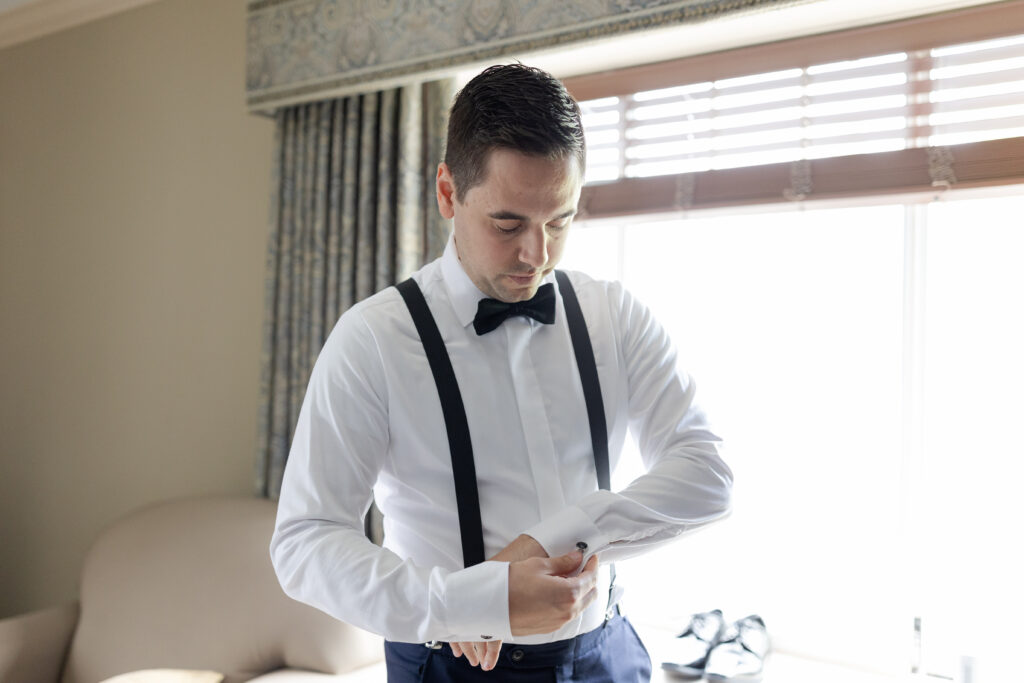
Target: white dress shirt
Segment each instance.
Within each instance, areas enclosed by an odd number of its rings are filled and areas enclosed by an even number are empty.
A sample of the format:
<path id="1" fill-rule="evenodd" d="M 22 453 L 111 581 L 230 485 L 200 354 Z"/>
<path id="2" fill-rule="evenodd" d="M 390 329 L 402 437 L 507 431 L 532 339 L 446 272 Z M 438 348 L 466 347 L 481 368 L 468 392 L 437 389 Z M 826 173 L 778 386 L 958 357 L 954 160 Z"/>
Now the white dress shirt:
<path id="1" fill-rule="evenodd" d="M 568 552 L 581 540 L 605 565 L 637 554 L 726 515 L 733 474 L 717 454 L 719 440 L 694 402 L 694 383 L 677 369 L 675 349 L 659 324 L 621 285 L 570 272 L 593 345 L 608 426 L 610 467 L 614 472 L 628 429 L 635 435 L 646 472 L 620 492 L 598 491 L 587 413 L 560 293 L 552 326 L 516 315 L 488 334 L 478 336 L 471 325 L 480 299 L 485 296 L 465 274 L 450 238 L 445 254 L 413 275 L 425 296 L 448 350 L 467 413 L 477 477 L 486 556 L 491 557 L 522 533 L 530 534 L 552 557 Z M 270 556 L 285 592 L 342 620 L 400 642 L 480 640 L 483 635 L 524 644 L 557 641 L 591 630 L 601 623 L 607 605 L 603 595 L 577 618 L 554 633 L 512 638 L 508 608 L 508 563 L 490 561 L 464 569 L 448 438 L 436 386 L 411 316 L 393 286 L 350 308 L 339 320 L 322 349 L 311 375 L 284 475 Z M 384 548 L 365 539 L 363 522 L 373 492 L 384 519 Z"/>

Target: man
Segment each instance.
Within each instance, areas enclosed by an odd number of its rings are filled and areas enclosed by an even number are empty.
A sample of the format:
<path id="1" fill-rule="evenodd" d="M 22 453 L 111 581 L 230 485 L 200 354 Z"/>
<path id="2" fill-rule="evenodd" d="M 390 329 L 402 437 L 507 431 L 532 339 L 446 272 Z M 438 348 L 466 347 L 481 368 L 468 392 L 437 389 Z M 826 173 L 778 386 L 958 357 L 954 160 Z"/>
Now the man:
<path id="1" fill-rule="evenodd" d="M 454 226 L 445 253 L 397 288 L 389 288 L 347 310 L 332 331 L 313 370 L 283 481 L 271 555 L 286 593 L 354 625 L 384 635 L 389 681 L 556 680 L 647 681 L 651 663 L 629 624 L 618 612 L 608 563 L 641 553 L 727 514 L 732 475 L 717 453 L 718 440 L 694 402 L 694 384 L 676 368 L 675 350 L 656 320 L 617 283 L 598 282 L 578 273 L 556 274 L 581 191 L 586 151 L 578 106 L 559 82 L 540 70 L 518 65 L 490 67 L 465 86 L 452 105 L 446 153 L 435 178 L 439 210 Z M 618 494 L 607 490 L 607 470 L 617 463 L 628 428 L 636 436 L 647 472 Z M 384 516 L 384 548 L 372 545 L 362 533 L 372 491 Z"/>

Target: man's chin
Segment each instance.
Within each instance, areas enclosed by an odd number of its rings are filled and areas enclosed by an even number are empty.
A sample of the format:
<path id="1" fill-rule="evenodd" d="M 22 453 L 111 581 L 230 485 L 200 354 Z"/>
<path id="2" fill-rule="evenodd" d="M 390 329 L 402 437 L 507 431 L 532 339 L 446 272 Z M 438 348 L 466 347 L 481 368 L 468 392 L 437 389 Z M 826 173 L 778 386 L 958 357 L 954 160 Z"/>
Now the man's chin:
<path id="1" fill-rule="evenodd" d="M 504 277 L 499 287 L 495 288 L 501 296 L 501 299 L 509 303 L 531 299 L 536 293 L 541 283 L 541 278 L 536 275 L 528 278 L 519 278 L 510 275 Z"/>
<path id="2" fill-rule="evenodd" d="M 497 290 L 498 298 L 507 303 L 511 303 L 525 301 L 534 297 L 539 287 L 539 283 L 536 282 L 529 285 L 520 287 L 503 287 Z"/>
<path id="3" fill-rule="evenodd" d="M 536 292 L 516 290 L 517 291 L 498 291 L 492 298 L 496 299 L 505 303 L 514 303 L 526 301 L 532 298 L 535 293 Z"/>

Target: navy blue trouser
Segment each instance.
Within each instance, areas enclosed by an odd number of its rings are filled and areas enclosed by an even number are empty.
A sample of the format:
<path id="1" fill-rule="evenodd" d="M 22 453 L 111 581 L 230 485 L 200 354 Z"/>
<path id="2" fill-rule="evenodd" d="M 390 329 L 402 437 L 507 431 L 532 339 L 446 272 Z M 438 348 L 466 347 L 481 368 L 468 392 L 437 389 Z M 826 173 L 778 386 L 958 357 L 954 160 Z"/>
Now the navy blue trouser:
<path id="1" fill-rule="evenodd" d="M 651 675 L 651 662 L 647 652 L 632 626 L 625 617 L 617 615 L 600 627 L 573 639 L 538 645 L 503 644 L 495 670 L 486 671 L 470 665 L 465 657 L 455 657 L 447 644 L 435 650 L 420 644 L 385 642 L 388 683 L 537 683 L 585 682 L 590 683 L 648 683 Z"/>

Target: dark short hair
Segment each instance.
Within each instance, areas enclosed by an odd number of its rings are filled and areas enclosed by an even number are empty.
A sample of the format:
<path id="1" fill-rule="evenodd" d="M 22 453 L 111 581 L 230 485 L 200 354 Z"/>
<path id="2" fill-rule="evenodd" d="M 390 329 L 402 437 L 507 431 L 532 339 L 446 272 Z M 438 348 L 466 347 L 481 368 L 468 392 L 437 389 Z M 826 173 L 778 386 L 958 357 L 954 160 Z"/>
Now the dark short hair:
<path id="1" fill-rule="evenodd" d="M 561 82 L 543 70 L 516 63 L 489 67 L 467 83 L 457 95 L 450 111 L 445 161 L 451 172 L 458 200 L 463 201 L 467 192 L 484 180 L 490 152 L 496 148 L 512 149 L 526 154 L 558 159 L 573 155 L 577 159 L 581 174 L 585 167 L 585 143 L 579 106 Z"/>

